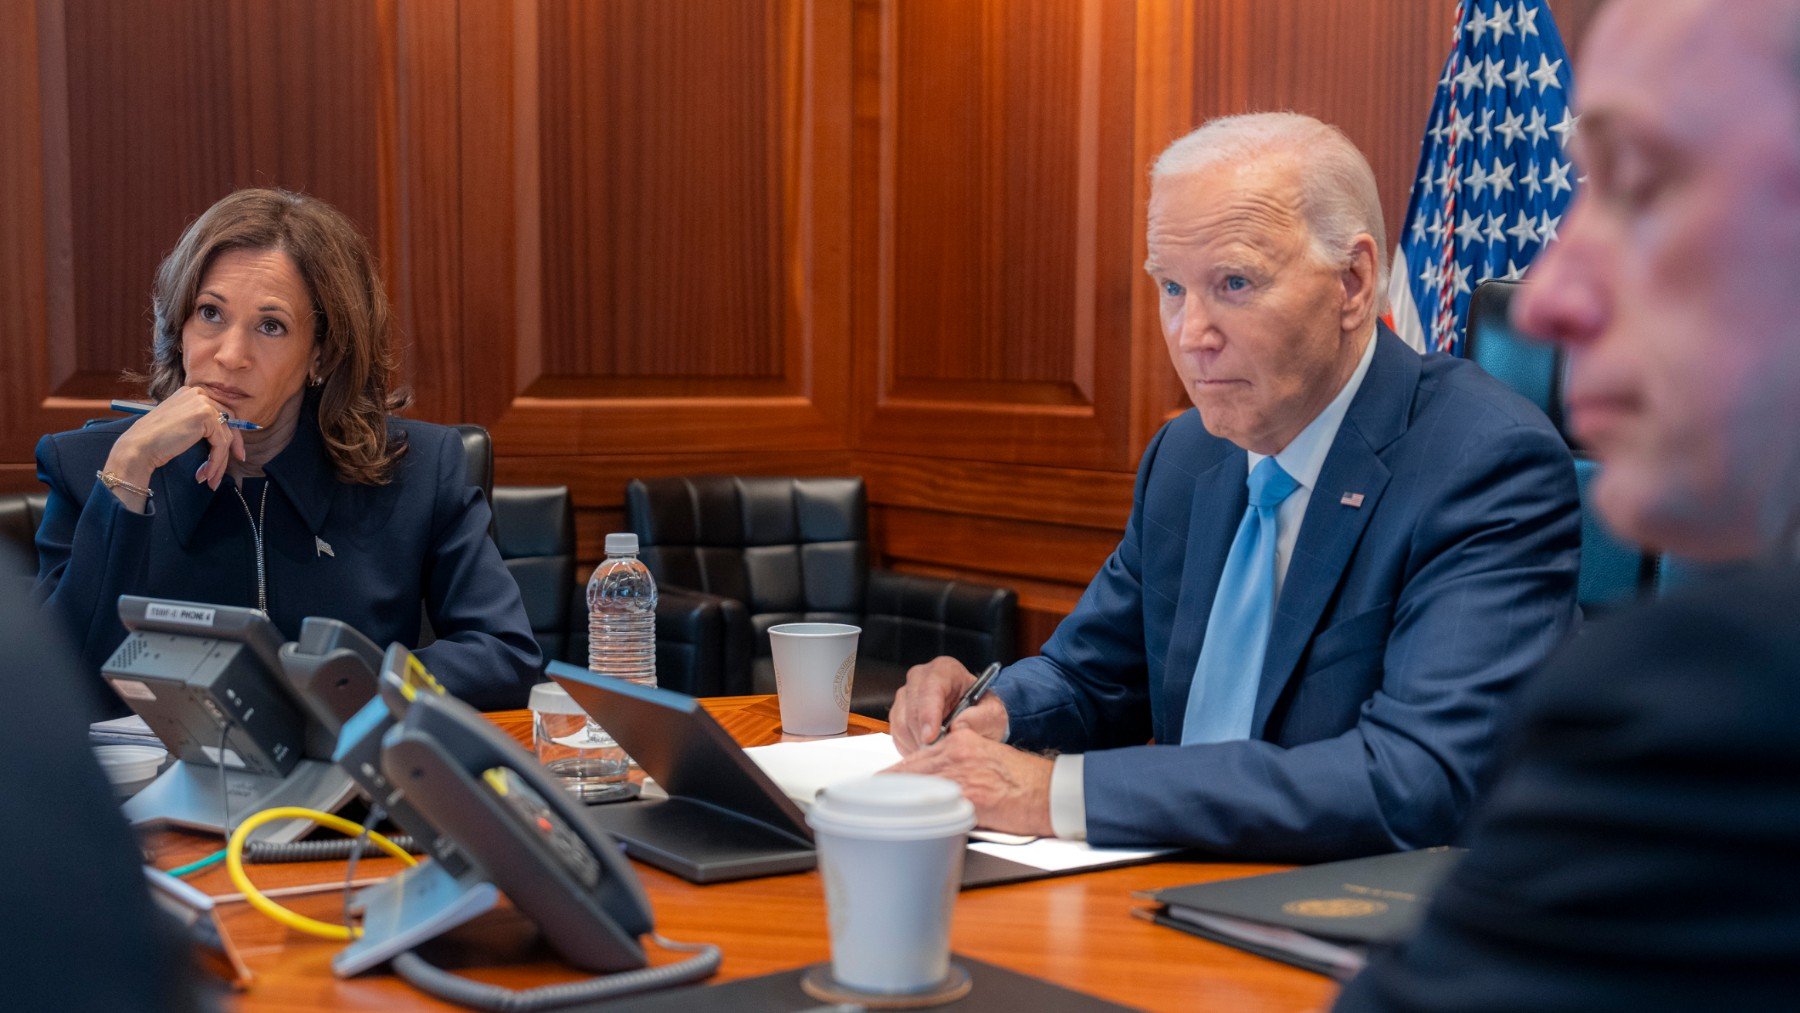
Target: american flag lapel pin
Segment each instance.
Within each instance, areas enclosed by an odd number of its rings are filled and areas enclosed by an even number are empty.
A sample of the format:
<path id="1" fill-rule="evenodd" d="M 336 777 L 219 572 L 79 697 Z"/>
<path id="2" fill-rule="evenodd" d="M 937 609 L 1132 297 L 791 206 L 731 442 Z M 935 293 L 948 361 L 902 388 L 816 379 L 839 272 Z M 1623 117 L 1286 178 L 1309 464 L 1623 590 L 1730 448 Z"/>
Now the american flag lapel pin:
<path id="1" fill-rule="evenodd" d="M 1359 508 L 1363 505 L 1364 499 L 1364 494 L 1357 492 L 1344 492 L 1340 500 L 1340 504 L 1352 508 Z"/>
<path id="2" fill-rule="evenodd" d="M 335 558 L 331 545 L 320 537 L 315 536 L 315 556 L 327 556 Z"/>

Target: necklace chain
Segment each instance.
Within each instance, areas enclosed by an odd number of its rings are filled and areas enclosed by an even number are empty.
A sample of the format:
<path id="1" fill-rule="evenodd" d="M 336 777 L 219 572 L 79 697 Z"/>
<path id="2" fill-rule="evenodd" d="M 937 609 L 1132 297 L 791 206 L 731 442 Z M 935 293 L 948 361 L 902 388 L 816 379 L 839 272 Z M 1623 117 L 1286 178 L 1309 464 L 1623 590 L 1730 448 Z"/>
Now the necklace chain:
<path id="1" fill-rule="evenodd" d="M 244 508 L 246 516 L 252 526 L 256 557 L 258 608 L 266 618 L 268 611 L 264 541 L 264 534 L 269 481 L 265 477 L 258 510 L 256 516 L 252 516 L 248 503 L 243 494 L 241 482 L 234 482 L 233 487 Z"/>

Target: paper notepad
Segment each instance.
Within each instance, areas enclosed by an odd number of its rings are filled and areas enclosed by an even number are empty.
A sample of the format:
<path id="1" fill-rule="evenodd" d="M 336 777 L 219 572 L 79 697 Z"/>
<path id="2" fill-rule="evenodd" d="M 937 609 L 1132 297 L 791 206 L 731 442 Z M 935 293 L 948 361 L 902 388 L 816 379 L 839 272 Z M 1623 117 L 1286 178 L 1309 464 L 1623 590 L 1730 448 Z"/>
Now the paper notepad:
<path id="1" fill-rule="evenodd" d="M 820 790 L 836 783 L 881 772 L 902 760 L 890 734 L 878 733 L 782 743 L 747 748 L 745 752 L 790 799 L 807 809 Z M 1176 850 L 1095 848 L 1081 842 L 977 830 L 970 833 L 972 849 L 1047 872 L 1059 872 L 1146 860 Z"/>

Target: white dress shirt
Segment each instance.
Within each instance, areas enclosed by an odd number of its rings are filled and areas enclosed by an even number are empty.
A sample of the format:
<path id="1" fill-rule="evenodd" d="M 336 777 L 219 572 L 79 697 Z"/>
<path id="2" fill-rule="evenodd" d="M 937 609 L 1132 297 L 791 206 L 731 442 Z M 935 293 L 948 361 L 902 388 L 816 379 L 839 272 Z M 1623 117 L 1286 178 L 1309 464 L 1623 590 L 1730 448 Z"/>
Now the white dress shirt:
<path id="1" fill-rule="evenodd" d="M 1367 341 L 1357 366 L 1333 400 L 1283 449 L 1274 455 L 1280 467 L 1297 482 L 1297 487 L 1277 509 L 1277 538 L 1274 594 L 1278 600 L 1312 492 L 1343 420 L 1370 366 L 1376 343 L 1373 333 Z M 1054 833 L 1058 838 L 1081 840 L 1086 838 L 1083 755 L 1066 753 L 1055 758 L 1049 793 L 1050 817 Z M 1246 451 L 1248 469 L 1254 469 L 1267 455 Z"/>

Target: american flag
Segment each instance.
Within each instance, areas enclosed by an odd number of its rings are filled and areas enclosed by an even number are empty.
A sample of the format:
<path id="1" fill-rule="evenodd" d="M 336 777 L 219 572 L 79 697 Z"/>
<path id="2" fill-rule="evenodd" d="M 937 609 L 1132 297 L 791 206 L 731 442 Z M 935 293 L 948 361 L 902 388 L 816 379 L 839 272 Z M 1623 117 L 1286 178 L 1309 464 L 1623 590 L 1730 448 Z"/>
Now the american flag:
<path id="1" fill-rule="evenodd" d="M 1567 54 L 1545 0 L 1462 0 L 1457 5 L 1452 50 L 1439 81 L 1388 289 L 1395 330 L 1417 349 L 1461 353 L 1467 308 L 1473 288 L 1485 279 L 1519 277 L 1539 250 L 1555 239 L 1577 182 L 1566 150 L 1577 120 L 1570 107 L 1571 72 Z"/>

